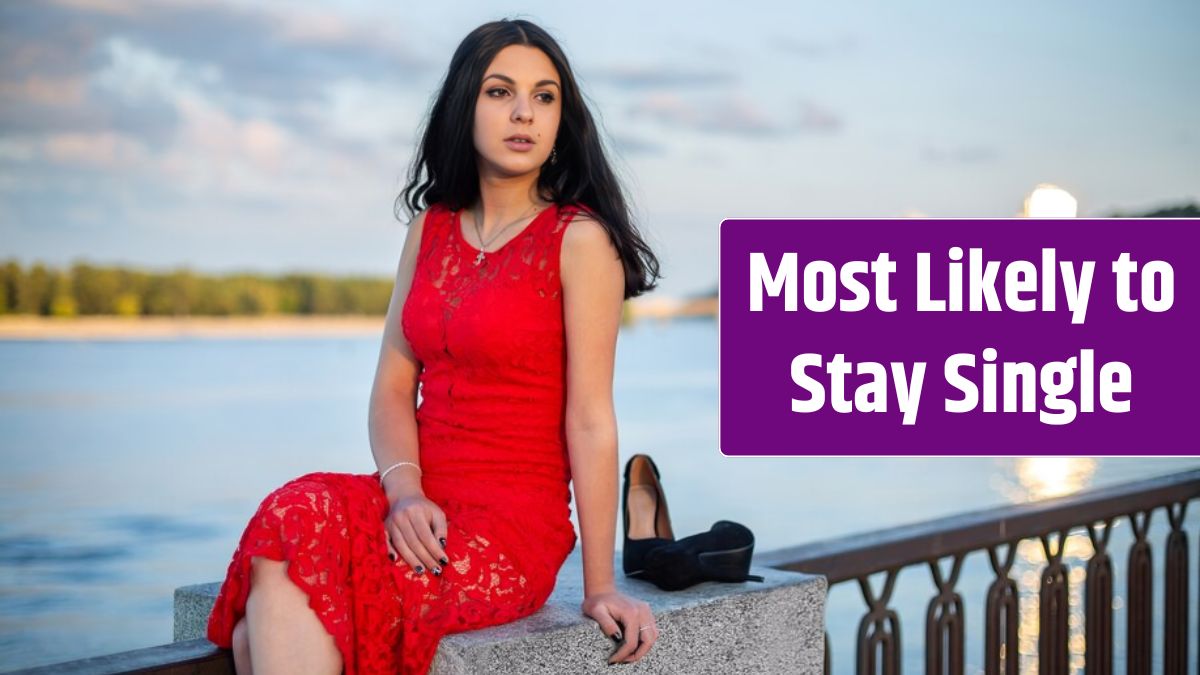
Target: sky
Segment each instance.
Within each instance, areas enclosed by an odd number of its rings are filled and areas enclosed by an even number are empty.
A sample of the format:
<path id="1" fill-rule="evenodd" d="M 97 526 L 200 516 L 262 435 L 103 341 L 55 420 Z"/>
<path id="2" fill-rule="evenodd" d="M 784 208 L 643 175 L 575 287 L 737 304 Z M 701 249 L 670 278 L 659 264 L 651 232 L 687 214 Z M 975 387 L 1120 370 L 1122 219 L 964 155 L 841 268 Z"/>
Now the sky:
<path id="1" fill-rule="evenodd" d="M 751 3 L 425 3 L 256 1 L 45 0 L 0 3 L 0 258 L 65 266 L 77 261 L 164 270 L 182 266 L 209 273 L 302 271 L 393 276 L 408 221 L 393 212 L 422 122 L 458 42 L 477 25 L 497 18 L 526 18 L 544 27 L 561 42 L 605 135 L 614 165 L 629 191 L 636 221 L 664 264 L 658 295 L 681 296 L 715 288 L 719 223 L 732 217 L 1011 217 L 1038 183 L 1055 183 L 1077 197 L 1081 217 L 1200 201 L 1200 4 L 1183 0 L 977 3 L 945 2 Z"/>

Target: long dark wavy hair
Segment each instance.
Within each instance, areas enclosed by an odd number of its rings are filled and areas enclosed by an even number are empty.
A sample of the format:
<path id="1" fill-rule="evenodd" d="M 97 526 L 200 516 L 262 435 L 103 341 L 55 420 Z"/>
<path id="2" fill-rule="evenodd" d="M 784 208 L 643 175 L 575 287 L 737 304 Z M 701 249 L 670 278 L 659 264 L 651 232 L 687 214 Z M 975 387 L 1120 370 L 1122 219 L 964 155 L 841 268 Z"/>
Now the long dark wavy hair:
<path id="1" fill-rule="evenodd" d="M 625 195 L 604 153 L 596 125 L 584 101 L 567 58 L 558 44 L 545 30 L 527 20 L 507 19 L 481 25 L 464 38 L 452 57 L 445 79 L 432 107 L 408 175 L 407 184 L 397 199 L 396 216 L 404 207 L 411 218 L 429 205 L 440 202 L 452 210 L 463 209 L 479 200 L 479 181 L 473 137 L 475 104 L 486 69 L 500 50 L 511 45 L 531 46 L 541 50 L 550 59 L 561 77 L 562 116 L 555 144 L 557 160 L 542 167 L 538 181 L 539 194 L 559 205 L 577 204 L 592 212 L 597 221 L 606 229 L 624 265 L 626 299 L 655 289 L 660 264 L 632 221 Z"/>

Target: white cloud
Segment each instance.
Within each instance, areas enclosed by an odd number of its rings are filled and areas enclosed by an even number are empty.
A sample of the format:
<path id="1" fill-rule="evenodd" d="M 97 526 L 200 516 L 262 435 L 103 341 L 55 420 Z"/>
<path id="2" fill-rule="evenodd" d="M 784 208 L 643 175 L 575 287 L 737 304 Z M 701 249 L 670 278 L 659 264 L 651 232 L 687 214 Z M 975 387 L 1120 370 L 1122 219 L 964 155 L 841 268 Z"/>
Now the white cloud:
<path id="1" fill-rule="evenodd" d="M 6 136 L 0 138 L 0 160 L 24 162 L 34 159 L 37 155 L 37 148 L 38 144 L 35 138 L 25 137 Z"/>
<path id="2" fill-rule="evenodd" d="M 331 134 L 341 139 L 373 144 L 406 142 L 412 137 L 420 121 L 419 117 L 424 111 L 426 103 L 423 99 L 397 87 L 354 79 L 340 79 L 328 85 L 325 89 L 327 104 L 314 111 Z"/>
<path id="3" fill-rule="evenodd" d="M 149 156 L 147 149 L 140 141 L 120 133 L 107 131 L 95 133 L 55 133 L 46 137 L 43 146 L 45 156 L 53 162 L 109 168 L 132 168 L 143 164 Z"/>
<path id="4" fill-rule="evenodd" d="M 185 63 L 129 41 L 118 35 L 105 41 L 103 49 L 109 57 L 109 63 L 92 77 L 94 84 L 103 90 L 113 93 L 128 103 L 136 105 L 156 101 L 177 102 L 182 99 L 202 96 L 202 89 L 220 84 L 221 76 L 219 69 L 210 64 Z"/>
<path id="5" fill-rule="evenodd" d="M 726 96 L 697 100 L 685 99 L 675 94 L 658 94 L 645 97 L 627 111 L 632 118 L 649 118 L 668 128 L 681 128 L 695 131 L 712 132 L 751 137 L 776 135 L 788 132 L 786 127 L 773 119 L 757 105 L 742 96 Z"/>

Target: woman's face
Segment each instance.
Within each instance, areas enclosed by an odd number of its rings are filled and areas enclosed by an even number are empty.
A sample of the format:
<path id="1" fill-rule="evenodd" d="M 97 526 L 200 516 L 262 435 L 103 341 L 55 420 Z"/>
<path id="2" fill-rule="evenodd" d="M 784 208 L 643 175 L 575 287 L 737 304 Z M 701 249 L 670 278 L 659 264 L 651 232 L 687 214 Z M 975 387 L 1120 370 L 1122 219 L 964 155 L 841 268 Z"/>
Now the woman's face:
<path id="1" fill-rule="evenodd" d="M 539 171 L 550 156 L 561 118 L 561 91 L 558 73 L 550 59 L 540 49 L 522 45 L 511 45 L 500 50 L 484 73 L 476 103 L 473 137 L 480 164 L 480 173 L 492 172 L 507 176 L 517 176 Z"/>

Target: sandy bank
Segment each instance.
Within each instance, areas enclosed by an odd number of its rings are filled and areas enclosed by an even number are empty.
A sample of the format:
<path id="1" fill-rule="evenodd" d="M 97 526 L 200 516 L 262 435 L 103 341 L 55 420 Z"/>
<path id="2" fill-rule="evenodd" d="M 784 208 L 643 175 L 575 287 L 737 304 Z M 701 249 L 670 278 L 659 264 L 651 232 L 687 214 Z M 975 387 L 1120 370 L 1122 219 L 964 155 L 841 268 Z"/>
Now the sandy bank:
<path id="1" fill-rule="evenodd" d="M 219 338 L 340 337 L 382 336 L 384 317 L 353 316 L 339 317 L 334 316 L 242 317 L 199 317 L 179 318 L 157 317 L 126 318 L 120 317 L 83 317 L 67 319 L 27 316 L 0 316 L 0 340 L 145 340 Z"/>

